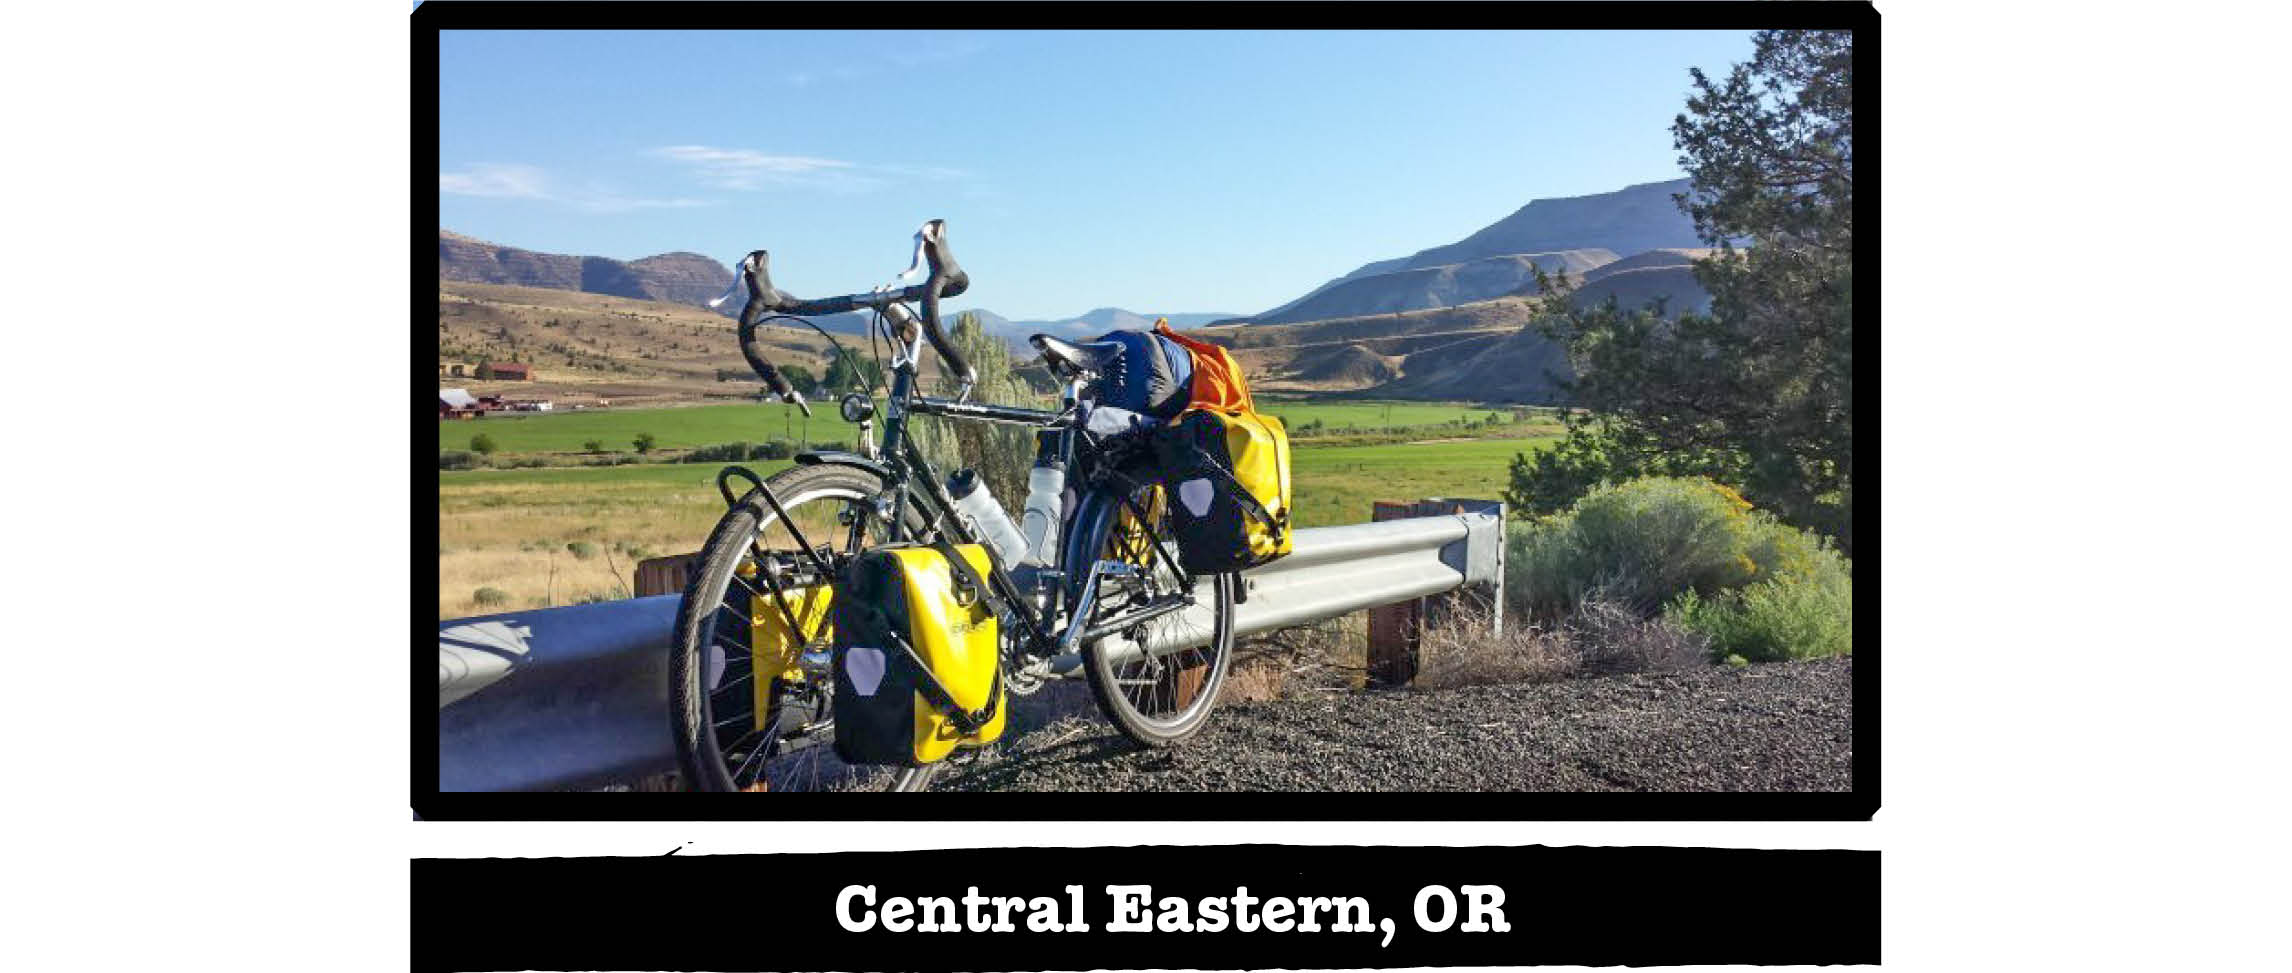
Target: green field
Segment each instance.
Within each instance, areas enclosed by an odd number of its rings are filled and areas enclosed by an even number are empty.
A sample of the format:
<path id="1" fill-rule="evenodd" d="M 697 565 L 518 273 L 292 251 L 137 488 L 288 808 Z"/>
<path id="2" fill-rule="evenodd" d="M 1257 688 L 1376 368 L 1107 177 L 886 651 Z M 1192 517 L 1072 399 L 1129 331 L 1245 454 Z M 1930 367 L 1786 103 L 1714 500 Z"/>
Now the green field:
<path id="1" fill-rule="evenodd" d="M 1436 403 L 1405 401 L 1312 401 L 1284 400 L 1260 396 L 1256 403 L 1260 411 L 1278 416 L 1286 426 L 1294 428 L 1317 419 L 1330 428 L 1382 429 L 1388 427 L 1420 427 L 1439 426 L 1458 419 L 1473 420 L 1485 419 L 1492 410 L 1510 416 L 1510 406 L 1496 411 L 1467 403 Z"/>
<path id="2" fill-rule="evenodd" d="M 785 438 L 803 438 L 807 423 L 792 405 L 743 403 L 669 408 L 502 414 L 471 421 L 440 421 L 439 450 L 468 450 L 471 437 L 481 433 L 491 437 L 503 453 L 581 452 L 587 440 L 599 440 L 606 451 L 629 451 L 637 434 L 651 432 L 660 448 L 683 448 L 737 441 L 757 442 Z M 808 434 L 819 440 L 848 438 L 855 430 L 835 415 L 835 403 L 815 403 Z"/>
<path id="3" fill-rule="evenodd" d="M 707 487 L 712 491 L 716 474 L 726 463 L 645 463 L 617 466 L 593 467 L 550 467 L 505 470 L 441 471 L 438 476 L 442 496 L 450 490 L 492 485 L 530 487 L 560 487 L 574 489 L 589 487 L 622 487 L 651 485 L 666 488 Z M 789 461 L 753 460 L 741 464 L 767 477 L 793 463 Z"/>
<path id="4" fill-rule="evenodd" d="M 473 435 L 488 434 L 502 453 L 581 452 L 589 440 L 599 441 L 605 451 L 629 451 L 638 433 L 652 433 L 659 448 L 680 449 L 735 441 L 758 442 L 783 438 L 801 441 L 830 441 L 850 438 L 856 430 L 835 415 L 835 403 L 814 403 L 815 414 L 808 425 L 794 407 L 780 404 L 743 403 L 666 408 L 499 414 L 481 420 L 439 422 L 439 450 L 466 450 Z M 1260 401 L 1261 410 L 1280 417 L 1291 428 L 1319 419 L 1328 429 L 1404 427 L 1435 428 L 1455 419 L 1484 419 L 1491 410 L 1465 404 L 1413 402 L 1310 402 L 1267 398 Z"/>
<path id="5" fill-rule="evenodd" d="M 713 483 L 719 464 L 642 464 L 606 467 L 575 467 L 439 472 L 440 616 L 477 615 L 491 609 L 474 601 L 474 593 L 484 587 L 504 592 L 511 607 L 538 607 L 586 598 L 623 596 L 639 557 L 696 550 L 723 509 Z M 1507 462 L 1519 451 L 1547 446 L 1556 436 L 1524 439 L 1486 439 L 1352 446 L 1302 444 L 1293 449 L 1293 502 L 1301 525 L 1309 527 L 1367 522 L 1376 500 L 1415 500 L 1435 496 L 1499 499 L 1507 481 Z M 778 461 L 747 464 L 766 477 L 790 464 Z M 567 545 L 586 544 L 592 553 L 576 557 Z"/>
<path id="6" fill-rule="evenodd" d="M 1418 500 L 1436 496 L 1499 500 L 1508 482 L 1508 463 L 1516 453 L 1544 448 L 1558 437 L 1532 439 L 1479 440 L 1338 447 L 1302 447 L 1292 450 L 1293 500 L 1300 522 L 1307 527 L 1368 522 L 1374 500 Z"/>

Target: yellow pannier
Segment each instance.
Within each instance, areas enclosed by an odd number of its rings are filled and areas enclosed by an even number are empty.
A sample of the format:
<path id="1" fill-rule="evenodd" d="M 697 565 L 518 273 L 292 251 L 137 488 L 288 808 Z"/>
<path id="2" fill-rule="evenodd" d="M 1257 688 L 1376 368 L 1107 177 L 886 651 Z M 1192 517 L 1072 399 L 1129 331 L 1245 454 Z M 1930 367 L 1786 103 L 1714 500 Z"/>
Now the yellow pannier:
<path id="1" fill-rule="evenodd" d="M 808 641 L 826 633 L 833 587 L 824 585 L 784 588 L 785 611 L 769 591 L 750 598 L 753 665 L 754 720 L 759 730 L 772 718 L 772 695 L 776 683 L 800 681 L 803 677 L 798 661 Z M 801 631 L 792 631 L 788 621 L 793 614 Z M 744 577 L 755 573 L 750 563 L 743 563 Z"/>
<path id="2" fill-rule="evenodd" d="M 920 766 L 941 760 L 958 746 L 978 746 L 1000 739 L 1006 720 L 1001 678 L 998 622 L 982 591 L 990 567 L 984 548 L 976 544 L 954 546 L 965 564 L 953 566 L 938 548 L 915 545 L 886 546 L 861 552 L 842 571 L 833 605 L 833 639 L 835 747 L 846 763 Z"/>
<path id="3" fill-rule="evenodd" d="M 1292 548 L 1290 449 L 1284 426 L 1277 417 L 1248 410 L 1230 412 L 1197 408 L 1180 415 L 1157 440 L 1157 457 L 1181 563 L 1192 574 L 1215 574 L 1256 567 L 1288 554 Z"/>

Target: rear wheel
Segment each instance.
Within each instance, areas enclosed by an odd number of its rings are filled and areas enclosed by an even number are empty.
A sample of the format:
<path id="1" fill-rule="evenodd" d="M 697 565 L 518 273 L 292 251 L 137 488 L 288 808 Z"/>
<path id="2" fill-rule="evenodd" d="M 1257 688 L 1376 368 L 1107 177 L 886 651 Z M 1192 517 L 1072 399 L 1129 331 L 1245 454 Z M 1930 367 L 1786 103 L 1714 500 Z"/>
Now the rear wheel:
<path id="1" fill-rule="evenodd" d="M 1226 675 L 1234 638 L 1233 613 L 1235 574 L 1195 577 L 1190 607 L 1145 620 L 1099 640 L 1084 650 L 1087 677 L 1103 713 L 1131 739 L 1149 746 L 1169 746 L 1191 737 L 1206 724 Z M 1172 548 L 1168 517 L 1158 486 L 1146 485 L 1123 505 L 1111 495 L 1102 497 L 1103 540 L 1096 545 L 1097 559 L 1126 565 L 1135 571 L 1134 576 L 1104 578 L 1088 624 L 1094 627 L 1116 621 L 1125 614 L 1185 596 L 1177 570 L 1165 556 Z"/>
<path id="2" fill-rule="evenodd" d="M 705 791 L 803 790 L 852 785 L 898 791 L 924 789 L 931 776 L 929 767 L 853 775 L 833 756 L 832 683 L 823 664 L 828 645 L 824 614 L 805 611 L 796 591 L 788 595 L 809 640 L 800 647 L 766 645 L 767 659 L 757 659 L 751 608 L 779 611 L 759 577 L 761 558 L 784 562 L 801 551 L 793 533 L 753 491 L 719 521 L 691 574 L 677 617 L 670 666 L 670 709 L 683 777 L 690 789 Z M 879 476 L 843 465 L 791 467 L 765 481 L 810 544 L 849 554 L 884 541 L 883 522 L 872 513 L 871 500 L 884 489 Z"/>

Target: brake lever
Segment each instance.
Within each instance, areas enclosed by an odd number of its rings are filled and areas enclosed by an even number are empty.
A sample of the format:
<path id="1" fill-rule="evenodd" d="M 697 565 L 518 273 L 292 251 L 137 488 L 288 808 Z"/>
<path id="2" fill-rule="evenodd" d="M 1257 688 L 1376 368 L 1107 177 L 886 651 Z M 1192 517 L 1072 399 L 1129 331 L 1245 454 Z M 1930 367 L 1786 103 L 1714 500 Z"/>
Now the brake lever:
<path id="1" fill-rule="evenodd" d="M 893 281 L 905 281 L 914 278 L 924 267 L 925 239 L 923 230 L 919 228 L 914 237 L 915 246 L 910 265 L 907 269 L 895 277 Z"/>

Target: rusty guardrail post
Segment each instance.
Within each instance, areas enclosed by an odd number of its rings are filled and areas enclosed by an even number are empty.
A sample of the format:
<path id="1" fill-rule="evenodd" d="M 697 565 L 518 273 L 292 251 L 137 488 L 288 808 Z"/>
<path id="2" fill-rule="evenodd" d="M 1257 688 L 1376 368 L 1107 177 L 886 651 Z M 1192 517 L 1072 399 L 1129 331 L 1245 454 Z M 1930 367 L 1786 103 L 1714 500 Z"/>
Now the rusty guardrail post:
<path id="1" fill-rule="evenodd" d="M 1370 684 L 1388 687 L 1408 686 L 1419 669 L 1418 647 L 1427 626 L 1442 624 L 1460 606 L 1489 615 L 1492 635 L 1502 635 L 1503 622 L 1503 544 L 1501 534 L 1505 505 L 1500 501 L 1436 497 L 1414 502 L 1375 501 L 1371 522 L 1442 515 L 1487 513 L 1495 516 L 1499 532 L 1494 548 L 1473 555 L 1495 557 L 1494 582 L 1472 583 L 1453 590 L 1369 609 L 1367 627 L 1367 667 Z M 1486 572 L 1471 572 L 1476 577 Z"/>

